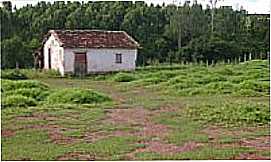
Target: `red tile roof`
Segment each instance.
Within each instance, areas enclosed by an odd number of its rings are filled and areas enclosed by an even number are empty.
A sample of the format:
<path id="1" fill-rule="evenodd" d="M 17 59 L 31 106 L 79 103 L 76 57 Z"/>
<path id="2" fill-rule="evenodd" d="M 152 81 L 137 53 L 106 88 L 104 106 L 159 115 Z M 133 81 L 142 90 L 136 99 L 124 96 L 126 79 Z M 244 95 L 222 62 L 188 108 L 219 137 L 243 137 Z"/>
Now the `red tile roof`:
<path id="1" fill-rule="evenodd" d="M 134 49 L 139 48 L 139 44 L 131 37 L 125 32 L 123 31 L 114 31 L 92 30 L 50 30 L 49 33 L 55 36 L 58 41 L 60 42 L 61 46 L 71 48 L 117 48 Z"/>

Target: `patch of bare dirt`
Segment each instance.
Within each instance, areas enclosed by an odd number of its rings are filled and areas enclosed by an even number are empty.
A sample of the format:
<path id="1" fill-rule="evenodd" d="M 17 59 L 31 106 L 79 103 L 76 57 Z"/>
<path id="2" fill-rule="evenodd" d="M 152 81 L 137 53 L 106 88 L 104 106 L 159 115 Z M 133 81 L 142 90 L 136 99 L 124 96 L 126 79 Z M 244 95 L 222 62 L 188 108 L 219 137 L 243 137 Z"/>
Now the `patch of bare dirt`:
<path id="1" fill-rule="evenodd" d="M 241 146 L 250 147 L 256 148 L 258 150 L 267 150 L 267 151 L 269 150 L 270 152 L 270 146 L 271 148 L 270 141 L 270 136 L 261 136 L 263 137 L 259 137 L 252 139 L 247 139 L 241 140 Z"/>
<path id="2" fill-rule="evenodd" d="M 58 119 L 58 118 L 54 116 L 51 116 L 45 113 L 35 113 L 30 115 L 24 116 L 19 116 L 15 117 L 15 120 L 39 120 L 54 121 Z"/>
<path id="3" fill-rule="evenodd" d="M 249 139 L 243 138 L 235 142 L 231 143 L 223 144 L 219 144 L 224 147 L 231 146 L 236 146 L 251 147 L 255 148 L 258 150 L 270 150 L 270 136 L 263 136 L 259 137 L 256 137 L 252 139 Z M 226 136 L 227 135 L 234 137 L 238 137 L 240 133 L 243 130 L 233 131 L 215 127 L 209 127 L 203 130 L 203 132 L 207 134 L 209 137 L 209 139 L 215 143 L 219 142 L 219 138 L 224 135 Z M 252 130 L 252 128 L 246 128 L 246 131 L 250 131 L 255 131 L 255 128 Z"/>
<path id="4" fill-rule="evenodd" d="M 268 157 L 264 157 L 256 154 L 254 153 L 243 153 L 231 159 L 236 160 L 270 160 L 270 156 L 268 159 Z"/>
<path id="5" fill-rule="evenodd" d="M 68 130 L 70 130 L 66 128 L 62 128 L 58 125 L 54 124 L 46 124 L 42 125 L 28 125 L 21 128 L 18 130 L 25 129 L 31 129 L 42 130 L 46 130 L 48 133 L 49 137 L 52 141 L 53 143 L 60 144 L 71 144 L 77 142 L 81 140 L 80 138 L 71 137 L 63 135 L 63 131 Z M 34 113 L 30 116 L 19 116 L 14 119 L 17 120 L 40 120 L 53 121 L 57 121 L 58 119 L 57 117 L 48 115 L 49 114 L 43 113 Z"/>
<path id="6" fill-rule="evenodd" d="M 4 137 L 11 137 L 15 135 L 16 133 L 16 132 L 12 130 L 7 129 L 5 130 L 1 130 L 1 136 Z"/>
<path id="7" fill-rule="evenodd" d="M 220 128 L 216 127 L 212 126 L 214 127 L 209 127 L 204 129 L 203 131 L 202 129 L 202 133 L 203 133 L 207 134 L 210 141 L 217 141 L 221 136 L 226 135 L 235 136 L 238 134 L 236 133 L 235 132 Z"/>
<path id="8" fill-rule="evenodd" d="M 106 121 L 115 124 L 125 124 L 132 125 L 138 127 L 138 131 L 129 132 L 125 132 L 121 131 L 115 132 L 115 135 L 122 136 L 126 136 L 128 135 L 141 137 L 145 137 L 148 139 L 154 139 L 156 140 L 144 141 L 139 141 L 138 144 L 144 145 L 144 148 L 139 148 L 132 152 L 127 154 L 126 157 L 129 159 L 134 159 L 134 155 L 139 152 L 154 152 L 162 154 L 172 154 L 192 150 L 202 146 L 202 144 L 191 142 L 186 143 L 182 146 L 178 146 L 173 144 L 169 144 L 163 141 L 164 137 L 170 132 L 170 128 L 165 125 L 154 123 L 151 118 L 162 113 L 167 112 L 173 112 L 178 110 L 173 107 L 163 107 L 157 110 L 151 111 L 141 108 L 119 109 L 112 109 L 108 111 L 108 117 Z"/>
<path id="9" fill-rule="evenodd" d="M 129 109 L 112 109 L 108 110 L 108 116 L 107 121 L 113 124 L 123 124 L 140 125 L 144 125 L 144 123 L 148 122 L 148 120 L 147 116 L 150 116 L 151 114 L 150 112 L 145 110 L 146 109 L 140 108 L 131 108 Z"/>
<path id="10" fill-rule="evenodd" d="M 203 132 L 207 134 L 208 134 L 209 138 L 211 141 L 213 146 L 220 148 L 224 148 L 227 147 L 231 148 L 238 147 L 247 147 L 254 148 L 259 151 L 270 151 L 271 146 L 270 141 L 270 135 L 268 136 L 263 136 L 252 138 L 241 138 L 236 141 L 228 143 L 219 143 L 219 138 L 224 135 L 227 135 L 238 138 L 239 134 L 243 131 L 248 132 L 255 131 L 255 128 L 245 128 L 242 130 L 227 130 L 222 128 L 214 127 L 209 127 L 203 130 Z M 249 153 L 243 153 L 239 155 L 232 158 L 232 159 L 241 160 L 268 160 L 271 158 L 269 157 L 265 157 L 257 154 L 253 152 Z"/>
<path id="11" fill-rule="evenodd" d="M 64 136 L 62 132 L 57 128 L 55 129 L 47 129 L 49 133 L 49 138 L 54 142 L 52 143 L 61 144 L 71 144 L 81 141 L 81 140 L 82 139 L 73 137 L 65 136 Z"/>
<path id="12" fill-rule="evenodd" d="M 64 161 L 73 160 L 79 160 L 83 161 L 88 160 L 95 160 L 95 156 L 94 155 L 82 152 L 71 152 L 67 153 L 58 157 L 57 158 L 56 160 Z"/>
<path id="13" fill-rule="evenodd" d="M 158 141 L 151 141 L 146 143 L 147 147 L 145 148 L 144 152 L 156 152 L 162 154 L 173 154 L 181 152 L 190 151 L 201 146 L 202 146 L 202 144 L 194 142 L 188 142 L 181 146 L 177 146 L 173 144 L 169 144 Z"/>
<path id="14" fill-rule="evenodd" d="M 194 142 L 192 141 L 188 142 L 181 146 L 179 146 L 172 144 L 165 143 L 162 141 L 150 141 L 146 142 L 140 143 L 145 145 L 145 147 L 139 148 L 132 152 L 127 154 L 127 158 L 131 160 L 135 160 L 135 155 L 136 153 L 147 152 L 153 152 L 158 153 L 162 155 L 170 155 L 182 152 L 190 151 L 201 147 L 204 144 Z"/>
<path id="15" fill-rule="evenodd" d="M 85 141 L 91 143 L 92 143 L 105 138 L 109 136 L 110 135 L 106 132 L 101 131 L 97 132 L 87 132 L 85 133 L 83 138 L 84 140 Z"/>
<path id="16" fill-rule="evenodd" d="M 155 123 L 151 121 L 151 117 L 159 113 L 156 111 L 157 112 L 152 112 L 142 108 L 131 108 L 129 109 L 113 109 L 109 110 L 108 117 L 106 121 L 116 125 L 121 124 L 126 124 L 138 127 L 138 131 L 128 132 L 130 133 L 124 132 L 123 133 L 127 135 L 128 134 L 136 136 L 143 136 L 154 137 L 152 136 L 160 137 L 164 137 L 170 129 L 167 126 L 160 124 Z M 117 134 L 121 134 L 119 130 Z"/>

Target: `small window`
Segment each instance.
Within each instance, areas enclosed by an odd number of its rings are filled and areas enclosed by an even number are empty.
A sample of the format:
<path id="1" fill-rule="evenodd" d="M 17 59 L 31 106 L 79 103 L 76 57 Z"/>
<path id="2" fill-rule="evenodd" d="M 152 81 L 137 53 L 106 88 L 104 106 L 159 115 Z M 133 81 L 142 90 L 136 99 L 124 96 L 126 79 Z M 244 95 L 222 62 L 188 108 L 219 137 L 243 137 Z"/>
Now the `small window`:
<path id="1" fill-rule="evenodd" d="M 122 54 L 116 54 L 116 63 L 120 63 L 118 64 L 122 63 Z"/>

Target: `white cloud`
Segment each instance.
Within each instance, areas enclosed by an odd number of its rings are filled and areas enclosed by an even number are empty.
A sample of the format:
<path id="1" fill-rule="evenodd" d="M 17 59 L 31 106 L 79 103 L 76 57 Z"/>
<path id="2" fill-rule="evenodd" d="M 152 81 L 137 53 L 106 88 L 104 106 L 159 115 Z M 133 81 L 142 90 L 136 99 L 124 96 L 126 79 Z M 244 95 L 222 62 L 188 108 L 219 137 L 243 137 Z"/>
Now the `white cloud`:
<path id="1" fill-rule="evenodd" d="M 225 0 L 222 2 L 220 2 L 220 5 L 228 5 L 233 6 L 234 9 L 238 8 L 238 10 L 241 6 L 251 13 L 270 13 L 270 0 Z"/>

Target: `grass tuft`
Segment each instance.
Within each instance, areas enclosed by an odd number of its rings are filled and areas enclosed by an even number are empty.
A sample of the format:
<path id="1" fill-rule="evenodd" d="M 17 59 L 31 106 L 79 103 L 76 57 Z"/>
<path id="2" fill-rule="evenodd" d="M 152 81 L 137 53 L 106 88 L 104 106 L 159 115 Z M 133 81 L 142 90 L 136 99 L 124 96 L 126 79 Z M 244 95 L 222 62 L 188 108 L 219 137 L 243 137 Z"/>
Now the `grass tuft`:
<path id="1" fill-rule="evenodd" d="M 76 104 L 84 104 L 99 103 L 107 101 L 111 101 L 111 98 L 107 96 L 106 95 L 92 90 L 79 89 L 73 88 L 69 88 L 71 89 L 65 89 L 59 90 L 55 92 L 48 96 L 48 102 L 54 104 L 58 103 L 62 103 L 67 104 L 65 103 Z"/>
<path id="2" fill-rule="evenodd" d="M 9 95 L 11 96 L 7 96 L 2 100 L 1 104 L 3 108 L 12 107 L 22 107 L 35 106 L 37 104 L 35 100 L 32 98 L 20 95 Z"/>

